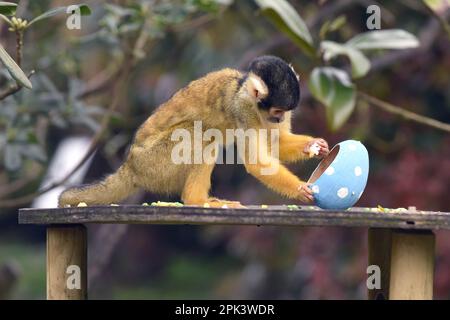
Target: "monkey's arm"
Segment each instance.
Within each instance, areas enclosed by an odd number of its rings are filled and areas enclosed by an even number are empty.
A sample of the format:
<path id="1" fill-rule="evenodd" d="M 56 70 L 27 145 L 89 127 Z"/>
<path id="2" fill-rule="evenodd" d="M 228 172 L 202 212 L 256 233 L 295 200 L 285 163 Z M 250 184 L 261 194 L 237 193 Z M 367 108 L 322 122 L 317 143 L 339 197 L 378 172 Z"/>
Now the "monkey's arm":
<path id="1" fill-rule="evenodd" d="M 328 154 L 328 145 L 325 140 L 318 138 L 314 138 L 310 136 L 293 134 L 289 132 L 283 132 L 283 130 L 280 134 L 279 147 L 279 157 L 281 161 L 290 162 L 294 162 L 299 160 L 306 159 L 310 157 L 309 153 L 309 149 L 312 144 L 316 142 L 320 147 L 319 155 L 324 156 Z"/>
<path id="2" fill-rule="evenodd" d="M 304 150 L 314 139 L 313 137 L 304 135 L 298 135 L 290 133 L 284 132 L 280 132 L 279 145 L 279 157 L 281 161 L 290 162 L 294 162 L 302 159 L 309 158 L 309 154 Z"/>
<path id="3" fill-rule="evenodd" d="M 248 173 L 249 173 L 271 189 L 283 195 L 293 199 L 298 199 L 307 203 L 311 202 L 313 199 L 312 191 L 306 186 L 306 183 L 301 180 L 275 159 L 271 159 L 271 163 L 262 165 L 261 163 L 253 164 L 245 162 L 245 166 Z"/>

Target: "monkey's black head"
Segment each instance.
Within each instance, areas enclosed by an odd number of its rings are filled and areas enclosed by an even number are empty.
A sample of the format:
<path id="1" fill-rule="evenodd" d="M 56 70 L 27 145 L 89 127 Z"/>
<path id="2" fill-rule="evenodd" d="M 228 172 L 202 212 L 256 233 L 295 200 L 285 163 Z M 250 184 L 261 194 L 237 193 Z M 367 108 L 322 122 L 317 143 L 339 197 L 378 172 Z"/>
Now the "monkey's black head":
<path id="1" fill-rule="evenodd" d="M 263 109 L 268 110 L 273 107 L 286 111 L 296 108 L 300 99 L 300 89 L 298 77 L 290 65 L 289 65 L 283 60 L 274 56 L 262 56 L 253 60 L 250 64 L 248 69 L 263 80 L 268 90 L 268 95 L 259 101 L 258 106 Z"/>

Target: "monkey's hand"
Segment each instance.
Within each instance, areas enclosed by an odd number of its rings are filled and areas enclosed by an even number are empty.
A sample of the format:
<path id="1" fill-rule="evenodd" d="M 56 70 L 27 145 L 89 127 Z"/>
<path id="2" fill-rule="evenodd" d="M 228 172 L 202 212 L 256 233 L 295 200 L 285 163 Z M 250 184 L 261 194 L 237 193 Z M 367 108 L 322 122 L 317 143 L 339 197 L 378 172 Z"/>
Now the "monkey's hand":
<path id="1" fill-rule="evenodd" d="M 328 144 L 324 139 L 320 138 L 315 138 L 307 143 L 303 150 L 304 153 L 309 155 L 311 157 L 316 156 L 321 157 L 325 157 L 329 152 L 329 148 Z"/>
<path id="2" fill-rule="evenodd" d="M 299 195 L 299 200 L 305 203 L 312 203 L 314 200 L 313 192 L 312 192 L 310 183 L 303 183 L 298 187 Z"/>

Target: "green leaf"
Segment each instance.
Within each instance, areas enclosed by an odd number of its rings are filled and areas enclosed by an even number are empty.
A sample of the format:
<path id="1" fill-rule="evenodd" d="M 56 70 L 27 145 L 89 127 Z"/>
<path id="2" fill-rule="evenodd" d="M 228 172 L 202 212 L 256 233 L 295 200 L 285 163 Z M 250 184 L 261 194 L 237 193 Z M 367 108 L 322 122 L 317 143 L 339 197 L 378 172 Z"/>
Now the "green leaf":
<path id="1" fill-rule="evenodd" d="M 67 14 L 67 8 L 69 7 L 57 7 L 59 8 L 54 8 L 38 16 L 33 19 L 28 23 L 27 28 L 31 25 L 37 22 L 54 16 L 62 13 Z M 91 14 L 91 10 L 88 5 L 83 4 L 79 5 L 78 5 L 81 15 L 86 16 L 84 15 L 89 15 Z"/>
<path id="2" fill-rule="evenodd" d="M 30 131 L 26 133 L 27 138 L 26 141 L 31 144 L 37 144 L 39 142 L 37 136 L 35 132 L 31 131 Z"/>
<path id="3" fill-rule="evenodd" d="M 328 20 L 324 23 L 320 29 L 319 33 L 320 39 L 324 39 L 327 33 L 336 31 L 342 27 L 347 22 L 346 17 L 347 16 L 342 15 L 340 16 L 339 16 L 333 20 Z"/>
<path id="4" fill-rule="evenodd" d="M 27 88 L 30 89 L 32 88 L 32 85 L 30 81 L 23 71 L 9 55 L 1 44 L 0 45 L 0 61 L 4 64 L 8 71 L 18 84 Z"/>
<path id="5" fill-rule="evenodd" d="M 348 75 L 344 71 L 330 67 L 318 67 L 313 70 L 308 82 L 308 86 L 313 96 L 325 105 L 328 125 L 333 130 L 337 130 L 347 121 L 354 109 L 356 96 L 355 87 Z"/>
<path id="6" fill-rule="evenodd" d="M 92 14 L 92 12 L 89 6 L 85 4 L 80 4 L 82 5 L 79 5 L 81 15 L 84 16 L 88 16 Z"/>
<path id="7" fill-rule="evenodd" d="M 4 20 L 7 24 L 8 23 L 9 26 L 12 26 L 12 24 L 11 20 L 4 15 L 2 14 L 0 14 L 0 19 Z"/>
<path id="8" fill-rule="evenodd" d="M 285 0 L 255 0 L 257 4 L 261 9 L 262 11 L 275 25 L 279 29 L 285 33 L 302 49 L 308 54 L 312 56 L 315 55 L 315 51 L 310 33 L 304 21 L 291 5 L 290 3 Z"/>
<path id="9" fill-rule="evenodd" d="M 388 30 L 380 30 L 372 31 L 360 34 L 354 37 L 347 42 L 346 45 L 358 49 L 362 50 L 385 49 L 399 49 L 414 48 L 419 46 L 419 42 L 417 38 L 412 34 L 404 30 L 396 29 L 392 29 Z"/>
<path id="10" fill-rule="evenodd" d="M 357 78 L 361 77 L 367 74 L 370 69 L 370 62 L 364 54 L 360 50 L 344 45 L 331 41 L 321 41 L 321 49 L 323 52 L 323 57 L 327 62 L 336 56 L 341 55 L 346 55 L 350 59 L 352 71 L 352 77 Z"/>
<path id="11" fill-rule="evenodd" d="M 7 15 L 7 16 L 14 15 L 16 11 L 17 8 L 17 4 L 10 2 L 6 2 L 0 1 L 0 14 Z"/>

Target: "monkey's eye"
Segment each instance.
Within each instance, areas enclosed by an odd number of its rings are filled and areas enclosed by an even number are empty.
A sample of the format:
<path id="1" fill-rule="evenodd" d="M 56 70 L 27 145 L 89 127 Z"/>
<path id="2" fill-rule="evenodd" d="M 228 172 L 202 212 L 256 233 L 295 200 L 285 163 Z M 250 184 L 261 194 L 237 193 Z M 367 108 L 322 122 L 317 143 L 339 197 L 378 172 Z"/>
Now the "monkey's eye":
<path id="1" fill-rule="evenodd" d="M 272 116 L 276 117 L 280 117 L 284 115 L 285 111 L 285 110 L 279 108 L 274 107 L 270 108 L 270 111 L 269 111 Z"/>

